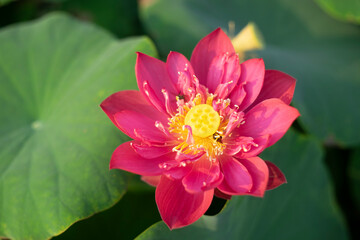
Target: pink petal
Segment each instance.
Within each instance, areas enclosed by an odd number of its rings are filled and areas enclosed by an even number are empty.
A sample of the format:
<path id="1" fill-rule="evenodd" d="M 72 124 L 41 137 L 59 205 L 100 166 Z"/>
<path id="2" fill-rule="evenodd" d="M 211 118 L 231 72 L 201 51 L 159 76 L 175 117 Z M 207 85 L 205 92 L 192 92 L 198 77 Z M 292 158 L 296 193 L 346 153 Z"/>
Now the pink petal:
<path id="1" fill-rule="evenodd" d="M 191 167 L 187 166 L 186 167 L 182 167 L 178 166 L 180 167 L 175 167 L 166 171 L 164 174 L 165 175 L 169 178 L 172 179 L 181 179 L 185 176 L 191 171 Z"/>
<path id="2" fill-rule="evenodd" d="M 168 169 L 164 174 L 168 177 L 172 179 L 181 179 L 185 177 L 192 170 L 193 166 L 193 162 L 195 162 L 204 155 L 204 152 L 200 152 L 200 153 L 193 155 L 181 153 L 177 153 L 174 161 L 167 164 L 170 166 L 176 166 L 171 168 L 169 167 Z"/>
<path id="3" fill-rule="evenodd" d="M 220 99 L 225 99 L 232 90 L 236 85 L 240 75 L 240 69 L 239 58 L 237 54 L 230 55 L 226 53 L 219 55 L 214 58 L 210 65 L 209 70 L 207 77 L 207 81 L 205 84 L 208 88 L 210 93 L 215 93 Z"/>
<path id="4" fill-rule="evenodd" d="M 161 175 L 157 175 L 159 176 L 141 176 L 141 180 L 152 186 L 156 187 L 159 183 L 160 181 Z"/>
<path id="5" fill-rule="evenodd" d="M 231 93 L 229 97 L 231 100 L 232 104 L 239 106 L 239 110 L 243 111 L 244 110 L 253 103 L 258 96 L 262 87 L 264 79 L 265 71 L 265 67 L 263 59 L 249 59 L 241 64 L 241 74 L 237 84 L 241 86 L 242 85 L 246 94 L 239 94 L 239 91 L 243 91 L 240 87 L 235 88 L 233 92 Z"/>
<path id="6" fill-rule="evenodd" d="M 160 111 L 171 114 L 175 112 L 176 108 L 176 95 L 178 94 L 178 90 L 176 88 L 172 83 L 168 75 L 165 63 L 157 59 L 142 53 L 138 53 L 135 70 L 138 86 L 141 92 L 146 99 L 151 103 Z M 163 93 L 167 93 L 169 99 L 167 100 L 165 94 Z"/>
<path id="7" fill-rule="evenodd" d="M 246 113 L 245 117 L 245 123 L 238 128 L 234 130 L 238 134 L 244 136 L 250 136 L 254 138 L 270 134 L 270 139 L 267 147 L 271 146 L 283 136 L 297 117 L 300 116 L 298 110 L 290 106 L 289 106 L 279 99 L 267 99 L 254 107 L 250 111 Z"/>
<path id="8" fill-rule="evenodd" d="M 252 178 L 247 169 L 247 168 L 236 159 L 230 156 L 223 156 L 220 160 L 221 164 L 221 168 L 224 175 L 224 179 L 218 187 L 219 190 L 224 193 L 230 195 L 240 195 L 247 194 L 251 190 L 253 185 Z"/>
<path id="9" fill-rule="evenodd" d="M 174 146 L 163 145 L 158 146 L 148 145 L 133 143 L 132 146 L 136 153 L 140 155 L 141 157 L 150 159 L 152 158 L 156 158 L 166 154 L 171 153 Z"/>
<path id="10" fill-rule="evenodd" d="M 246 115 L 242 112 L 237 112 L 235 111 L 231 113 L 228 118 L 228 121 L 225 132 L 224 133 L 224 137 L 228 137 L 233 130 L 239 126 L 244 119 L 244 115 Z"/>
<path id="11" fill-rule="evenodd" d="M 185 56 L 177 52 L 171 52 L 168 56 L 166 64 L 167 70 L 171 80 L 176 87 L 179 91 L 178 93 L 179 95 L 188 96 L 195 94 L 193 86 L 193 80 L 195 77 L 194 71 L 190 63 Z M 194 92 L 189 92 L 189 91 L 193 91 Z"/>
<path id="12" fill-rule="evenodd" d="M 143 158 L 135 152 L 131 145 L 132 142 L 126 142 L 117 147 L 113 154 L 111 158 L 110 165 L 110 169 L 120 169 L 131 172 L 136 174 L 149 176 L 160 175 L 164 170 L 159 166 L 162 164 L 175 158 L 174 154 L 169 154 L 162 156 L 158 158 L 148 159 Z"/>
<path id="13" fill-rule="evenodd" d="M 279 98 L 285 103 L 289 105 L 292 100 L 295 88 L 296 83 L 296 79 L 287 74 L 280 71 L 274 70 L 265 70 L 265 76 L 263 86 L 259 95 L 255 101 L 252 105 L 253 106 L 267 99 L 274 98 Z"/>
<path id="14" fill-rule="evenodd" d="M 267 161 L 264 162 L 267 164 L 269 171 L 269 178 L 266 190 L 270 190 L 276 188 L 281 185 L 285 183 L 287 183 L 286 179 L 284 175 L 281 171 L 276 165 L 271 162 Z"/>
<path id="15" fill-rule="evenodd" d="M 222 192 L 217 188 L 214 190 L 214 195 L 219 198 L 222 198 L 226 200 L 230 200 L 232 196 L 230 195 L 228 195 Z"/>
<path id="16" fill-rule="evenodd" d="M 235 132 L 231 135 L 233 136 L 224 139 L 223 142 L 226 146 L 225 150 L 225 154 L 228 155 L 232 156 L 238 154 L 240 151 L 245 152 L 250 151 L 254 146 L 254 140 L 252 137 L 240 136 Z"/>
<path id="17" fill-rule="evenodd" d="M 229 96 L 230 100 L 231 100 L 231 104 L 234 108 L 234 105 L 238 105 L 237 106 L 243 102 L 246 96 L 247 95 L 245 90 L 243 84 L 237 84 L 233 89 Z"/>
<path id="18" fill-rule="evenodd" d="M 254 139 L 254 143 L 257 144 L 257 148 L 256 146 L 252 146 L 250 150 L 246 152 L 245 151 L 241 151 L 236 154 L 235 157 L 238 158 L 248 158 L 256 156 L 260 154 L 268 145 L 269 139 L 270 139 L 270 135 L 265 135 Z"/>
<path id="19" fill-rule="evenodd" d="M 154 119 L 152 120 L 157 120 L 166 124 L 167 124 L 168 120 L 167 119 L 167 115 L 164 114 L 155 109 L 152 105 L 149 104 L 139 91 L 131 90 L 124 90 L 126 91 L 121 91 L 113 94 L 103 101 L 100 106 L 103 110 L 108 116 L 114 124 L 118 127 L 117 123 L 114 118 L 115 114 L 124 110 L 129 110 L 141 113 L 149 118 Z"/>
<path id="20" fill-rule="evenodd" d="M 236 53 L 230 39 L 220 28 L 218 28 L 208 35 L 201 40 L 199 42 L 194 49 L 191 58 L 190 62 L 194 69 L 196 77 L 197 76 L 201 84 L 205 85 L 207 80 L 207 76 L 209 69 L 211 63 L 215 57 L 221 54 L 227 53 L 231 54 Z"/>
<path id="21" fill-rule="evenodd" d="M 221 182 L 223 177 L 220 171 L 219 162 L 213 162 L 204 156 L 198 160 L 191 165 L 191 171 L 181 180 L 186 190 L 190 193 L 194 193 L 203 191 L 214 188 Z"/>
<path id="22" fill-rule="evenodd" d="M 120 130 L 130 137 L 137 140 L 142 141 L 157 142 L 162 143 L 168 141 L 169 137 L 155 126 L 156 121 L 146 116 L 142 113 L 140 113 L 133 111 L 124 110 L 124 111 L 115 114 L 114 118 L 116 123 Z"/>
<path id="23" fill-rule="evenodd" d="M 159 184 L 156 189 L 155 196 L 156 202 L 161 216 L 163 220 L 167 225 L 171 229 L 180 228 L 191 224 L 200 218 L 206 211 L 209 207 L 212 201 L 214 190 L 210 190 L 203 192 L 199 192 L 195 194 L 191 194 L 186 191 L 180 180 L 171 180 L 164 176 L 162 176 Z"/>
<path id="24" fill-rule="evenodd" d="M 269 172 L 268 168 L 266 164 L 261 158 L 257 157 L 251 157 L 253 158 L 243 159 L 239 159 L 239 160 L 247 169 L 250 174 L 252 179 L 253 185 L 250 192 L 247 194 L 251 195 L 261 197 L 264 195 L 267 185 L 269 177 Z"/>

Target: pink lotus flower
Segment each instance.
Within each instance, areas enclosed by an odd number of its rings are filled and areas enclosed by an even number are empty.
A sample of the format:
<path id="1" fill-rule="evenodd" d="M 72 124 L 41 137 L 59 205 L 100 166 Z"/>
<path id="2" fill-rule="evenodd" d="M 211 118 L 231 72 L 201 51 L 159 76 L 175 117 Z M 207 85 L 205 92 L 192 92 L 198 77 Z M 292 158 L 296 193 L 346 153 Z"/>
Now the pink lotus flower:
<path id="1" fill-rule="evenodd" d="M 277 187 L 286 181 L 281 171 L 273 164 L 257 157 L 263 150 L 276 142 L 282 137 L 299 114 L 297 110 L 289 105 L 292 99 L 295 86 L 295 79 L 284 73 L 274 70 L 265 70 L 263 59 L 250 59 L 240 64 L 239 59 L 230 40 L 221 29 L 217 29 L 201 40 L 194 49 L 190 62 L 181 54 L 173 51 L 169 54 L 166 63 L 138 52 L 135 70 L 139 91 L 129 90 L 116 93 L 106 99 L 101 106 L 113 123 L 122 131 L 135 140 L 121 144 L 114 152 L 110 162 L 110 169 L 117 168 L 141 175 L 143 180 L 156 187 L 156 202 L 162 218 L 170 229 L 183 227 L 196 221 L 204 214 L 210 205 L 214 195 L 228 199 L 233 195 L 249 195 L 262 197 L 265 191 Z"/>

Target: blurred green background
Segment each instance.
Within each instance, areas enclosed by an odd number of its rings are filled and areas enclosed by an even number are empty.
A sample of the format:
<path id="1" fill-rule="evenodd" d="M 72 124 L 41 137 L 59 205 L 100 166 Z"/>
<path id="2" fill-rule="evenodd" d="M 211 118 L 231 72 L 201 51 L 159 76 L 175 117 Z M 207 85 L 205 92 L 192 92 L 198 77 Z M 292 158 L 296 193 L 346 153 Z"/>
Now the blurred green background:
<path id="1" fill-rule="evenodd" d="M 54 239 L 135 239 L 197 239 L 201 238 L 214 239 L 360 239 L 359 224 L 360 218 L 360 0 L 226 0 L 102 0 L 0 0 L 0 129 L 0 238 L 27 239 L 47 239 L 57 235 Z M 265 49 L 245 52 L 245 57 L 263 57 L 267 68 L 284 71 L 298 79 L 292 104 L 302 113 L 289 133 L 274 146 L 266 150 L 261 157 L 277 164 L 287 177 L 289 183 L 266 193 L 265 198 L 235 197 L 224 206 L 224 201 L 215 199 L 207 214 L 192 226 L 170 232 L 162 223 L 155 204 L 154 189 L 141 182 L 138 176 L 115 170 L 109 171 L 108 166 L 111 154 L 115 147 L 128 139 L 115 128 L 98 107 L 102 100 L 116 91 L 136 88 L 134 72 L 135 51 L 141 51 L 165 60 L 169 50 L 178 51 L 190 57 L 192 49 L 200 39 L 217 27 L 221 27 L 230 34 L 229 22 L 235 23 L 235 35 L 250 22 L 255 22 L 264 39 Z"/>

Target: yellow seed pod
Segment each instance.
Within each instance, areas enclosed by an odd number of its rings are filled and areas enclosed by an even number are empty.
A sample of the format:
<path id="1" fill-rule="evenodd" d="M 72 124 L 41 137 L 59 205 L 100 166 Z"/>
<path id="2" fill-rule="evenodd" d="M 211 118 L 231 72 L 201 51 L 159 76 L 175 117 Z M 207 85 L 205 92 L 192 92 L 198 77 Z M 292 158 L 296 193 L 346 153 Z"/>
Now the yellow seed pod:
<path id="1" fill-rule="evenodd" d="M 197 105 L 190 109 L 185 118 L 185 125 L 189 125 L 192 129 L 192 134 L 195 136 L 201 137 L 203 138 L 208 137 L 212 135 L 218 130 L 220 123 L 220 116 L 211 106 L 207 104 L 199 104 L 201 105 Z"/>

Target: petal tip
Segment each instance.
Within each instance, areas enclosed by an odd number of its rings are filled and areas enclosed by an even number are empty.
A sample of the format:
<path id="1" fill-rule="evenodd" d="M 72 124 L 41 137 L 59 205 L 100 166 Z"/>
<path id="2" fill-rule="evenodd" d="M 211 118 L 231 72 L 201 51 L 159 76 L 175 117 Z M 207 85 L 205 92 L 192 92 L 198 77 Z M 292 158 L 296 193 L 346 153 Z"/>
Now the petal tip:
<path id="1" fill-rule="evenodd" d="M 293 112 L 294 116 L 294 122 L 298 117 L 302 116 L 301 115 L 298 109 L 294 107 L 292 107 Z"/>
<path id="2" fill-rule="evenodd" d="M 149 56 L 148 55 L 141 52 L 136 52 L 137 56 L 137 58 L 147 57 L 151 57 Z"/>
<path id="3" fill-rule="evenodd" d="M 168 221 L 163 220 L 166 225 L 169 229 L 171 231 L 175 229 L 179 228 L 181 227 L 175 227 L 177 226 L 172 224 L 167 222 Z"/>
<path id="4" fill-rule="evenodd" d="M 219 27 L 217 28 L 212 32 L 215 33 L 221 32 L 226 33 L 220 28 L 222 27 Z"/>
<path id="5" fill-rule="evenodd" d="M 217 28 L 208 35 L 208 36 L 212 36 L 212 37 L 220 35 L 223 37 L 229 38 L 227 34 L 223 31 L 221 27 L 219 27 Z"/>
<path id="6" fill-rule="evenodd" d="M 109 170 L 111 170 L 115 168 L 113 165 L 111 159 L 109 165 Z"/>
<path id="7" fill-rule="evenodd" d="M 175 51 L 170 51 L 167 57 L 167 59 L 166 63 L 168 63 L 168 62 L 171 57 L 178 54 L 181 54 Z"/>
<path id="8" fill-rule="evenodd" d="M 105 112 L 104 105 L 104 101 L 105 103 L 106 99 L 98 106 Z"/>
<path id="9" fill-rule="evenodd" d="M 254 63 L 261 65 L 261 68 L 262 66 L 265 70 L 265 63 L 263 59 L 264 58 L 253 58 L 255 59 L 250 59 L 248 60 L 253 60 Z"/>

